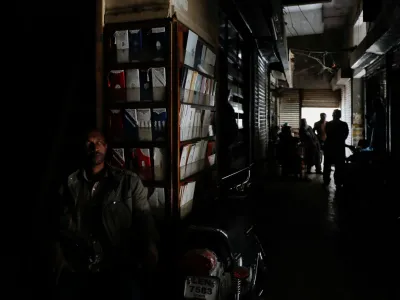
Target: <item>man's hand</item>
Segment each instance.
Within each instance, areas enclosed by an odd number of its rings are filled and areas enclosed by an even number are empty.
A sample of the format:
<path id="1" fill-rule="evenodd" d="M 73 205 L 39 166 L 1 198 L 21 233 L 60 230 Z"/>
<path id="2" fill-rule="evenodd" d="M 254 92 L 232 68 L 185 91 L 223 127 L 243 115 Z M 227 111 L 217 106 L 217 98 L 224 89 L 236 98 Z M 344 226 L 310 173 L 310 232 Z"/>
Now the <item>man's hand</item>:
<path id="1" fill-rule="evenodd" d="M 59 280 L 62 276 L 61 275 L 65 272 L 67 273 L 74 272 L 74 270 L 64 259 L 63 261 L 59 267 L 57 268 L 56 273 L 56 284 L 60 283 L 59 282 Z"/>
<path id="2" fill-rule="evenodd" d="M 145 261 L 146 269 L 148 269 L 150 271 L 154 270 L 156 268 L 158 261 L 158 252 L 156 247 L 154 246 L 150 246 L 147 252 L 147 257 L 146 255 Z"/>

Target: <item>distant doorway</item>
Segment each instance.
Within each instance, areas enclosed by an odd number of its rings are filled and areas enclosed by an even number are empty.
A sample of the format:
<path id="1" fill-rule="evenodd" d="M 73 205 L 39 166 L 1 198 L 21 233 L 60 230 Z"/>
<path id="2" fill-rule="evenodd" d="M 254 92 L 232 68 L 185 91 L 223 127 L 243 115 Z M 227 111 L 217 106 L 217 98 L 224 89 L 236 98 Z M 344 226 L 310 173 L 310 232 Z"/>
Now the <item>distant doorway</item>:
<path id="1" fill-rule="evenodd" d="M 333 111 L 338 108 L 328 108 L 308 107 L 303 107 L 301 110 L 301 118 L 305 118 L 309 126 L 313 127 L 315 122 L 319 121 L 320 119 L 320 114 L 324 112 L 327 116 L 326 120 L 331 122 Z"/>

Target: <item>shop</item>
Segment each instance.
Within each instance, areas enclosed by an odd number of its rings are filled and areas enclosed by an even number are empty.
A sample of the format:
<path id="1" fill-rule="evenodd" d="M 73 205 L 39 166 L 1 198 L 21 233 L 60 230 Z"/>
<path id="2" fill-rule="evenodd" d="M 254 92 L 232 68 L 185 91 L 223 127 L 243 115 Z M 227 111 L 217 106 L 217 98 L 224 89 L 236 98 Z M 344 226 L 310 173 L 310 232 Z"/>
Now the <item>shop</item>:
<path id="1" fill-rule="evenodd" d="M 363 135 L 369 145 L 377 151 L 383 154 L 388 154 L 393 153 L 393 143 L 392 132 L 395 127 L 393 127 L 393 111 L 394 104 L 392 96 L 395 92 L 397 81 L 395 68 L 397 64 L 396 61 L 397 53 L 396 49 L 399 44 L 399 24 L 400 20 L 399 16 L 400 8 L 397 2 L 391 1 L 377 10 L 373 18 L 369 17 L 369 22 L 366 21 L 362 24 L 368 29 L 364 33 L 356 48 L 350 55 L 350 64 L 353 71 L 353 89 L 354 95 L 353 99 L 354 107 L 358 107 L 352 120 L 358 125 L 363 123 Z M 362 82 L 362 92 L 360 89 L 360 82 Z M 362 114 L 358 109 L 363 108 Z"/>
<path id="2" fill-rule="evenodd" d="M 270 87 L 271 80 L 268 65 L 239 13 L 235 9 L 217 6 L 218 1 L 158 1 L 156 5 L 151 1 L 129 1 L 129 5 L 110 0 L 105 2 L 99 1 L 97 16 L 97 31 L 98 39 L 96 51 L 97 101 L 97 122 L 111 138 L 110 145 L 112 154 L 110 160 L 113 165 L 137 172 L 149 191 L 149 199 L 155 217 L 162 223 L 167 220 L 183 220 L 199 211 L 218 195 L 219 183 L 222 179 L 241 172 L 245 176 L 248 169 L 255 163 L 266 160 L 270 125 L 276 114 L 271 108 Z"/>
<path id="3" fill-rule="evenodd" d="M 347 123 L 347 124 L 349 128 L 349 134 L 345 142 L 348 145 L 353 145 L 353 137 L 352 104 L 352 81 L 350 78 L 345 84 L 341 86 L 341 99 L 340 108 L 342 113 L 342 117 L 341 120 Z M 346 156 L 350 156 L 352 154 L 350 150 L 346 147 Z"/>
<path id="4" fill-rule="evenodd" d="M 220 162 L 219 172 L 221 177 L 225 177 L 244 169 L 250 164 L 252 159 L 251 136 L 251 111 L 252 107 L 251 94 L 252 90 L 251 85 L 250 66 L 252 62 L 252 39 L 241 28 L 238 23 L 238 19 L 233 15 L 221 10 L 220 15 L 220 30 L 219 39 L 220 53 L 219 57 L 220 69 L 220 81 L 221 85 L 219 96 L 218 110 L 220 114 L 219 122 L 221 139 L 219 144 Z"/>
<path id="5" fill-rule="evenodd" d="M 364 77 L 365 101 L 365 115 L 367 118 L 365 126 L 365 132 L 367 141 L 371 144 L 373 130 L 374 126 L 373 123 L 374 114 L 381 108 L 377 107 L 377 101 L 381 102 L 384 112 L 382 116 L 385 120 L 384 122 L 387 122 L 387 109 L 389 108 L 387 100 L 387 75 L 386 56 L 384 55 L 377 59 L 370 65 L 366 68 Z M 382 139 L 379 144 L 373 148 L 378 148 L 385 152 L 388 150 L 387 140 L 388 128 L 387 123 L 383 129 L 385 134 L 382 135 Z"/>
<path id="6" fill-rule="evenodd" d="M 117 1 L 106 1 L 103 13 L 105 25 L 102 33 L 102 49 L 98 47 L 98 76 L 102 76 L 101 84 L 98 88 L 98 122 L 111 138 L 109 144 L 111 151 L 110 161 L 113 165 L 136 172 L 149 191 L 149 201 L 154 215 L 159 222 L 185 219 L 193 212 L 195 206 L 202 203 L 202 199 L 215 197 L 218 179 L 217 166 L 218 162 L 216 149 L 218 124 L 217 109 L 219 98 L 218 59 L 219 37 L 218 7 L 215 1 L 193 1 L 187 6 L 185 1 L 160 1 L 155 4 L 151 1 L 137 1 L 131 0 L 128 7 Z"/>
<path id="7" fill-rule="evenodd" d="M 400 48 L 399 46 L 388 54 L 387 61 L 388 68 L 387 71 L 387 92 L 388 114 L 388 148 L 391 155 L 398 167 L 399 160 L 400 146 L 400 142 L 398 129 L 400 124 L 398 116 L 400 111 L 400 107 L 398 99 L 400 99 Z"/>

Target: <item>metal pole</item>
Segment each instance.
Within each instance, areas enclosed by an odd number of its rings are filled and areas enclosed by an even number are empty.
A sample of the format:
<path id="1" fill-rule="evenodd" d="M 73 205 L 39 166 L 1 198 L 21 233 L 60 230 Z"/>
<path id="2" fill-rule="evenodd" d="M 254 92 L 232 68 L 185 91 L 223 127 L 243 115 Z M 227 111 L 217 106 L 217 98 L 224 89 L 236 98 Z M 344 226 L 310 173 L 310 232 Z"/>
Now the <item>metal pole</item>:
<path id="1" fill-rule="evenodd" d="M 95 27 L 96 35 L 96 45 L 95 47 L 96 51 L 95 55 L 96 65 L 95 77 L 96 75 L 96 126 L 102 129 L 104 124 L 104 116 L 103 118 L 104 110 L 104 100 L 103 95 L 104 83 L 103 85 L 104 79 L 103 73 L 104 66 L 103 51 L 104 47 L 103 40 L 104 20 L 105 8 L 105 0 L 96 0 L 96 23 Z"/>

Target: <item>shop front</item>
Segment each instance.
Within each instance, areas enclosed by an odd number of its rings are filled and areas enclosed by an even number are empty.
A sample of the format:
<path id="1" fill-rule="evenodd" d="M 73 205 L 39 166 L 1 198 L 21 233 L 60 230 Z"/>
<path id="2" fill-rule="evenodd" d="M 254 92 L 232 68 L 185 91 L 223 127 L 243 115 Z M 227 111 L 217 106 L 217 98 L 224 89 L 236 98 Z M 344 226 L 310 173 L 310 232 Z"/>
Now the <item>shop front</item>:
<path id="1" fill-rule="evenodd" d="M 366 121 L 365 128 L 366 138 L 368 142 L 375 150 L 385 152 L 389 150 L 387 142 L 388 142 L 387 137 L 389 130 L 387 122 L 388 118 L 387 111 L 388 113 L 389 104 L 387 101 L 387 76 L 386 55 L 379 58 L 372 64 L 366 68 L 366 73 L 364 77 L 365 95 L 365 113 Z"/>
<path id="2" fill-rule="evenodd" d="M 363 124 L 363 136 L 369 146 L 379 153 L 391 155 L 394 149 L 393 135 L 394 127 L 393 113 L 395 104 L 393 100 L 397 83 L 395 82 L 397 74 L 394 69 L 396 68 L 397 50 L 399 44 L 400 6 L 395 2 L 391 2 L 383 6 L 377 11 L 378 15 L 363 24 L 368 28 L 364 38 L 358 44 L 356 48 L 350 55 L 350 64 L 353 71 L 353 103 L 356 110 L 353 109 L 353 121 L 359 125 Z"/>
<path id="3" fill-rule="evenodd" d="M 125 1 L 123 5 L 118 1 L 98 1 L 97 22 L 96 72 L 97 80 L 97 123 L 110 135 L 111 164 L 138 173 L 149 192 L 149 198 L 154 214 L 160 222 L 185 219 L 217 196 L 221 181 L 235 173 L 237 182 L 245 180 L 252 165 L 266 160 L 270 126 L 275 113 L 271 112 L 269 63 L 258 47 L 255 39 L 237 8 L 215 1 L 157 1 Z"/>
<path id="4" fill-rule="evenodd" d="M 400 137 L 399 130 L 400 122 L 399 124 L 400 106 L 399 102 L 400 96 L 400 47 L 398 46 L 389 53 L 387 57 L 387 89 L 388 117 L 388 128 L 389 128 L 387 137 L 388 141 L 388 148 L 395 163 L 399 167 L 400 155 Z"/>

